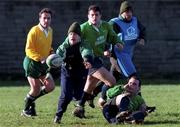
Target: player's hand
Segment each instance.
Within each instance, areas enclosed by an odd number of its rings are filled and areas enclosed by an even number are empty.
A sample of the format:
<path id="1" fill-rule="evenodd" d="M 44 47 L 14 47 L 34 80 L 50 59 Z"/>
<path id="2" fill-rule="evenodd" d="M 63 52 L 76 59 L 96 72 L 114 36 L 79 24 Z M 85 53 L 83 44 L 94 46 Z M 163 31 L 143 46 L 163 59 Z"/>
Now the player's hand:
<path id="1" fill-rule="evenodd" d="M 138 43 L 140 43 L 138 44 L 144 46 L 145 44 L 145 40 L 144 39 L 140 39 Z"/>
<path id="2" fill-rule="evenodd" d="M 86 69 L 88 69 L 92 68 L 92 66 L 90 62 L 86 61 L 83 62 L 83 63 Z"/>
<path id="3" fill-rule="evenodd" d="M 104 56 L 109 57 L 111 57 L 111 53 L 108 49 L 107 51 L 104 51 Z"/>
<path id="4" fill-rule="evenodd" d="M 41 61 L 42 65 L 43 64 L 46 62 L 46 58 L 42 58 Z"/>
<path id="5" fill-rule="evenodd" d="M 123 48 L 123 45 L 121 43 L 117 43 L 115 46 L 120 50 L 124 49 Z"/>

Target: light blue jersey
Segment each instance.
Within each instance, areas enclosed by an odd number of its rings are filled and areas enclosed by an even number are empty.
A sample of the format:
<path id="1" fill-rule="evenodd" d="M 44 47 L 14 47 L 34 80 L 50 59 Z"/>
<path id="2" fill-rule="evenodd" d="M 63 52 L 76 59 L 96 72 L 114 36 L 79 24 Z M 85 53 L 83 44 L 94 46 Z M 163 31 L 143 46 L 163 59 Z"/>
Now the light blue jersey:
<path id="1" fill-rule="evenodd" d="M 130 22 L 125 22 L 121 19 L 118 17 L 116 18 L 111 19 L 111 21 L 115 22 L 121 29 L 122 30 L 120 34 L 119 32 L 118 35 L 120 38 L 124 43 L 124 47 L 122 52 L 128 53 L 132 58 L 134 48 L 136 43 L 139 36 L 139 31 L 137 23 L 137 19 L 136 17 L 132 17 L 132 21 Z"/>
<path id="2" fill-rule="evenodd" d="M 124 42 L 124 47 L 122 51 L 118 50 L 115 46 L 114 49 L 114 51 L 116 55 L 117 59 L 117 61 L 121 69 L 121 70 L 126 77 L 128 77 L 135 73 L 136 73 L 136 69 L 132 61 L 132 59 L 134 48 L 136 44 L 137 40 L 139 36 L 139 31 L 137 23 L 137 18 L 133 16 L 131 22 L 125 22 L 119 17 L 117 17 L 112 19 L 109 21 L 116 23 L 121 29 L 121 33 L 118 33 L 119 38 Z"/>

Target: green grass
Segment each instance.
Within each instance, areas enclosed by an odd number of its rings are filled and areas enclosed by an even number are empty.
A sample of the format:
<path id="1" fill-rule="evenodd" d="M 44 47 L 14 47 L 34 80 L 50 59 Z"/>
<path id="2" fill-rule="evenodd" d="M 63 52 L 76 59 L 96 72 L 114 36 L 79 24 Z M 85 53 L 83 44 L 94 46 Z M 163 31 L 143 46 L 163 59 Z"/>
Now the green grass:
<path id="1" fill-rule="evenodd" d="M 80 119 L 73 117 L 71 113 L 74 108 L 73 103 L 70 104 L 62 120 L 62 124 L 59 125 L 53 124 L 53 118 L 56 111 L 60 88 L 57 83 L 56 89 L 52 93 L 37 100 L 37 107 L 36 107 L 38 115 L 35 119 L 30 118 L 26 118 L 19 115 L 22 110 L 24 105 L 24 98 L 29 90 L 29 86 L 26 81 L 1 81 L 0 84 L 0 127 L 60 127 L 58 126 L 65 127 L 100 127 L 119 126 L 127 127 L 133 125 L 109 125 L 103 117 L 99 108 L 92 109 L 86 105 L 86 113 L 87 119 Z M 151 113 L 148 117 L 146 117 L 144 125 L 139 126 L 147 126 L 152 127 L 150 126 L 161 127 L 169 127 L 169 126 L 173 127 L 180 126 L 180 89 L 180 85 L 177 83 L 170 84 L 170 82 L 157 83 L 155 82 L 151 84 L 147 80 L 142 87 L 142 94 L 146 101 L 149 106 L 156 106 L 157 108 L 156 112 Z"/>

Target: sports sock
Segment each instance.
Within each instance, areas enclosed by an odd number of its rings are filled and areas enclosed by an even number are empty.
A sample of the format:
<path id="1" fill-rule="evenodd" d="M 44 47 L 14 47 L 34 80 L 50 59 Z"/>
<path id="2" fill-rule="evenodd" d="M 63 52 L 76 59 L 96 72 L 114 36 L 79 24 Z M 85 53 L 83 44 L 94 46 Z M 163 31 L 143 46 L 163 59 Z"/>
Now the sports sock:
<path id="1" fill-rule="evenodd" d="M 35 99 L 39 98 L 39 97 L 43 96 L 49 92 L 46 92 L 45 88 L 42 88 L 38 96 L 35 97 Z"/>
<path id="2" fill-rule="evenodd" d="M 119 112 L 126 111 L 128 110 L 128 108 L 130 101 L 128 97 L 126 96 L 122 98 L 119 106 Z"/>
<path id="3" fill-rule="evenodd" d="M 110 87 L 104 84 L 102 88 L 101 97 L 102 98 L 105 100 L 107 99 L 106 93 L 107 91 Z"/>
<path id="4" fill-rule="evenodd" d="M 79 101 L 79 105 L 84 107 L 85 102 L 88 100 L 89 100 L 89 99 L 92 95 L 86 92 L 83 92 L 83 94 L 81 100 Z"/>
<path id="5" fill-rule="evenodd" d="M 141 92 L 139 92 L 138 95 L 141 96 L 142 96 Z"/>
<path id="6" fill-rule="evenodd" d="M 29 110 L 30 107 L 35 100 L 35 97 L 32 96 L 28 94 L 27 95 L 25 99 L 25 106 L 24 110 Z"/>
<path id="7" fill-rule="evenodd" d="M 93 91 L 93 96 L 95 97 L 100 93 L 102 88 L 104 84 L 105 83 L 102 82 L 98 83 L 98 85 L 96 87 Z"/>

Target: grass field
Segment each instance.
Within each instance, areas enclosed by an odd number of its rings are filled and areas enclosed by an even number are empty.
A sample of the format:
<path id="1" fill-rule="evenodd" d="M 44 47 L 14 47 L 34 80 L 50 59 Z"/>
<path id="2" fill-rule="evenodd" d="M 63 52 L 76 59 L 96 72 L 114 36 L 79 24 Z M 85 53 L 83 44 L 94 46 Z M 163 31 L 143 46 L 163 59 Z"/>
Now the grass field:
<path id="1" fill-rule="evenodd" d="M 35 119 L 27 118 L 20 116 L 20 112 L 22 111 L 24 103 L 24 98 L 29 90 L 29 86 L 26 81 L 1 81 L 0 84 L 0 127 L 56 127 L 60 126 L 65 127 L 96 127 L 121 126 L 125 127 L 133 125 L 109 125 L 103 117 L 99 108 L 92 109 L 86 105 L 86 113 L 87 119 L 80 119 L 73 117 L 71 113 L 74 108 L 73 103 L 70 104 L 64 116 L 60 125 L 53 124 L 53 118 L 56 111 L 57 105 L 57 101 L 59 96 L 59 92 L 60 88 L 57 83 L 56 88 L 54 92 L 37 100 L 37 107 L 36 107 L 38 115 Z M 147 104 L 151 106 L 156 106 L 157 108 L 156 112 L 154 112 L 147 117 L 146 117 L 144 125 L 138 125 L 141 126 L 147 126 L 152 127 L 150 126 L 161 127 L 180 127 L 180 84 L 172 82 L 173 83 L 167 83 L 163 81 L 162 82 L 157 80 L 159 82 L 150 83 L 150 81 L 144 81 L 142 88 L 142 94 L 145 99 Z"/>

